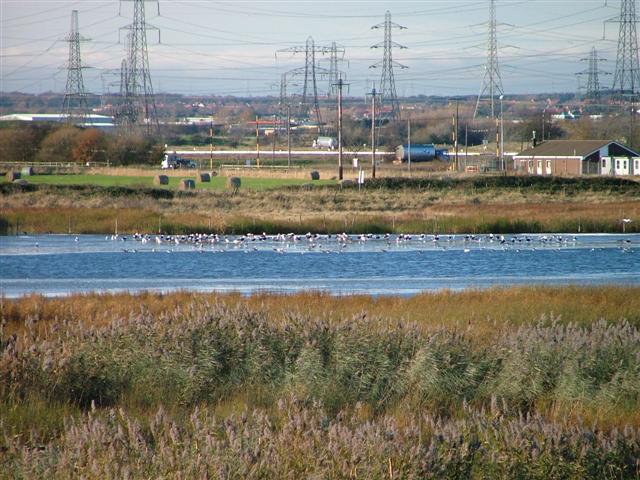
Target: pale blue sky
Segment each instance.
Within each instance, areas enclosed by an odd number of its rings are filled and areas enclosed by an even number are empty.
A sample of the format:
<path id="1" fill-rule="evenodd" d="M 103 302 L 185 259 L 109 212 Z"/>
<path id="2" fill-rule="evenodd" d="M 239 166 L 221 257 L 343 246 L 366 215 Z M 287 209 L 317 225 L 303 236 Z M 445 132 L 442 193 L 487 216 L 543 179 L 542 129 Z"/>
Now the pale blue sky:
<path id="1" fill-rule="evenodd" d="M 382 50 L 369 47 L 383 40 L 383 30 L 372 30 L 371 26 L 384 21 L 385 10 L 390 10 L 394 21 L 408 28 L 394 31 L 393 40 L 409 48 L 393 50 L 394 59 L 410 68 L 396 71 L 397 94 L 453 95 L 478 94 L 486 55 L 489 0 L 355 1 L 190 1 L 160 0 L 160 16 L 153 1 L 146 2 L 147 22 L 161 29 L 161 43 L 157 43 L 157 33 L 149 31 L 149 58 L 155 91 L 201 95 L 278 95 L 280 73 L 305 64 L 303 55 L 275 54 L 276 50 L 303 44 L 310 34 L 320 46 L 336 41 L 345 47 L 347 63 L 343 64 L 353 95 L 361 95 L 372 81 L 379 82 L 379 71 L 368 67 L 382 59 Z M 49 90 L 63 92 L 65 88 L 68 46 L 64 39 L 69 30 L 71 10 L 79 10 L 80 33 L 90 39 L 81 46 L 83 64 L 91 68 L 84 71 L 86 89 L 92 92 L 117 91 L 118 71 L 125 50 L 119 28 L 131 23 L 132 2 L 105 1 L 99 0 L 66 1 L 0 0 L 0 90 L 36 93 Z M 614 72 L 618 30 L 618 23 L 608 23 L 604 39 L 604 20 L 619 15 L 620 0 L 497 0 L 501 73 L 506 94 L 575 91 L 579 85 L 575 73 L 587 68 L 586 62 L 580 62 L 594 45 L 608 62 L 602 64 L 602 69 Z M 611 83 L 611 76 L 603 76 L 600 83 Z M 326 82 L 319 81 L 320 91 L 326 91 Z"/>

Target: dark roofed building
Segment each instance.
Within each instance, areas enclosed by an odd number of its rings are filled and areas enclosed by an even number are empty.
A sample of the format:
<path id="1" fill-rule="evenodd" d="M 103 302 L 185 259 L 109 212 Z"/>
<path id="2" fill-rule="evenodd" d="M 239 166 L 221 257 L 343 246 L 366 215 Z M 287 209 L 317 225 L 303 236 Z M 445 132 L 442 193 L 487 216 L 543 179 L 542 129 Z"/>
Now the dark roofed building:
<path id="1" fill-rule="evenodd" d="M 549 140 L 514 156 L 515 167 L 518 171 L 540 175 L 581 175 L 585 174 L 606 175 L 640 175 L 640 154 L 621 144 L 610 140 Z"/>

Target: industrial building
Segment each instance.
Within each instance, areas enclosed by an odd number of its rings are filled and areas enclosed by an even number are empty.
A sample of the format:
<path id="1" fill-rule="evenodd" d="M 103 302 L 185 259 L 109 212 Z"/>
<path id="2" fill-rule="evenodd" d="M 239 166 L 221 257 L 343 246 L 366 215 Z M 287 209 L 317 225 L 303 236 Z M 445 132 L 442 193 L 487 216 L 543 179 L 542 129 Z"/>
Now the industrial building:
<path id="1" fill-rule="evenodd" d="M 564 175 L 568 176 L 587 175 L 640 175 L 640 153 L 612 140 L 551 140 L 539 144 L 514 156 L 514 166 L 517 171 L 535 175 Z"/>
<path id="2" fill-rule="evenodd" d="M 63 123 L 67 121 L 68 116 L 64 114 L 36 113 L 16 113 L 14 114 L 0 116 L 0 121 L 5 121 L 9 122 L 13 121 L 30 122 L 46 122 Z M 74 122 L 77 126 L 89 128 L 98 128 L 104 130 L 110 130 L 115 129 L 115 125 L 113 117 L 94 114 L 90 114 L 82 117 L 82 122 Z"/>

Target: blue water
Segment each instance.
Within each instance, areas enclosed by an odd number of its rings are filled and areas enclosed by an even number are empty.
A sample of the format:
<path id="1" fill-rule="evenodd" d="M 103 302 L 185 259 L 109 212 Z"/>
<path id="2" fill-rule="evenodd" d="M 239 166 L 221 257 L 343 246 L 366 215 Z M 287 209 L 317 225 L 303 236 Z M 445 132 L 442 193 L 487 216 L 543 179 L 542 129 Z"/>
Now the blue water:
<path id="1" fill-rule="evenodd" d="M 483 288 L 499 285 L 590 285 L 605 284 L 640 285 L 640 235 L 524 235 L 500 237 L 424 236 L 376 238 L 352 235 L 347 238 L 268 237 L 168 238 L 156 240 L 154 235 L 143 242 L 129 237 L 56 235 L 0 237 L 0 293 L 7 298 L 36 292 L 49 296 L 92 291 L 237 291 L 244 293 L 260 291 L 292 292 L 311 289 L 327 291 L 336 294 L 363 293 L 377 295 L 411 295 L 425 290 Z"/>

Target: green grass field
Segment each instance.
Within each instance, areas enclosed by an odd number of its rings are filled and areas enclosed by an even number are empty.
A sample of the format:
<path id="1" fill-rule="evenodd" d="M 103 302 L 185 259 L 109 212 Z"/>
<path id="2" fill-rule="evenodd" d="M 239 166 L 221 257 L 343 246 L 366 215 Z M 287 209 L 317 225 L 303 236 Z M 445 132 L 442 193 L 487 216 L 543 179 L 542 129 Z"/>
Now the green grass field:
<path id="1" fill-rule="evenodd" d="M 106 187 L 116 186 L 127 187 L 154 187 L 152 176 L 122 176 L 100 175 L 66 174 L 68 175 L 35 175 L 25 178 L 29 183 L 38 184 L 63 185 L 92 185 Z M 310 182 L 309 180 L 299 179 L 273 178 L 262 178 L 244 177 L 242 181 L 242 188 L 254 190 L 264 190 L 284 186 L 305 184 Z M 196 189 L 217 190 L 222 190 L 226 188 L 226 177 L 213 177 L 210 182 L 202 183 L 196 180 L 196 175 L 190 172 L 185 172 L 185 177 L 169 177 L 169 186 L 155 186 L 159 188 L 177 189 L 181 178 L 190 178 L 196 181 Z M 331 180 L 321 180 L 312 182 L 317 185 L 327 185 L 336 183 Z"/>

